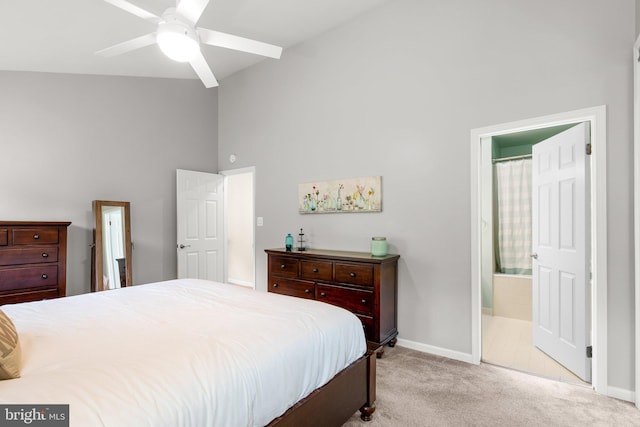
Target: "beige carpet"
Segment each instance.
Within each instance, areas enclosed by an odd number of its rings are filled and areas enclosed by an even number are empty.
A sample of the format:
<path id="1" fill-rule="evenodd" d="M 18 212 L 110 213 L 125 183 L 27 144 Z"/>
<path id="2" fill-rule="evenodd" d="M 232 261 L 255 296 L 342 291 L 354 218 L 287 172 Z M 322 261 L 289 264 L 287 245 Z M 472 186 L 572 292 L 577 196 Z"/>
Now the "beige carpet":
<path id="1" fill-rule="evenodd" d="M 384 357 L 377 361 L 377 408 L 372 421 L 365 424 L 356 413 L 345 425 L 350 427 L 443 426 L 640 426 L 640 411 L 633 404 L 596 394 L 590 387 L 564 383 L 486 364 L 473 365 L 396 346 L 392 348 L 386 347 Z"/>

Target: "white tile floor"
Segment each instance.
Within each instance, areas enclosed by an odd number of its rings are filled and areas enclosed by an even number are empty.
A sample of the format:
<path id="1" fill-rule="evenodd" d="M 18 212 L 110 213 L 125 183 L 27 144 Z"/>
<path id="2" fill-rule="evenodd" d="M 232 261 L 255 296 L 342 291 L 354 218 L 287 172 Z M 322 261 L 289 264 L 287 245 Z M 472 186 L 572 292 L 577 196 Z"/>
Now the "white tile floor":
<path id="1" fill-rule="evenodd" d="M 585 385 L 583 381 L 543 352 L 537 349 L 532 343 L 532 323 L 527 321 L 496 316 L 482 315 L 482 358 L 484 362 L 506 367 L 552 379 Z"/>

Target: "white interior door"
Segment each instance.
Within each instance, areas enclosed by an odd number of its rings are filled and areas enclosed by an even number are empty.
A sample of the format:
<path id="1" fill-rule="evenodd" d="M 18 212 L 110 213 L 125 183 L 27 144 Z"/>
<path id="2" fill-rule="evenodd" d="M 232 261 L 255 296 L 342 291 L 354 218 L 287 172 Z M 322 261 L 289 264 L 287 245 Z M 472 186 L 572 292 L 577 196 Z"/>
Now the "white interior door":
<path id="1" fill-rule="evenodd" d="M 224 251 L 223 229 L 223 176 L 215 174 L 184 170 L 177 170 L 177 240 L 178 278 L 198 278 L 223 282 Z"/>
<path id="2" fill-rule="evenodd" d="M 586 121 L 533 146 L 533 191 L 532 195 L 533 207 L 533 344 L 587 382 L 591 382 L 591 359 L 587 357 L 586 349 L 590 344 L 591 306 L 590 283 L 589 164 L 586 153 L 586 145 L 589 141 L 589 125 Z"/>

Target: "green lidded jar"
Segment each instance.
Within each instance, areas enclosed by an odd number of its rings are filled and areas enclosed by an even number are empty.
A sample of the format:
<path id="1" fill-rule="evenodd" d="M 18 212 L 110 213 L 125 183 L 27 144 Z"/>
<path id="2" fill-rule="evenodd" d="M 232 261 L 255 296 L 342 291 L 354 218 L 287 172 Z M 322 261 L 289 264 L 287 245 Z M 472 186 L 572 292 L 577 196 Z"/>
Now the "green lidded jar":
<path id="1" fill-rule="evenodd" d="M 374 256 L 386 256 L 388 248 L 387 242 L 385 237 L 372 237 L 371 244 L 371 254 Z"/>

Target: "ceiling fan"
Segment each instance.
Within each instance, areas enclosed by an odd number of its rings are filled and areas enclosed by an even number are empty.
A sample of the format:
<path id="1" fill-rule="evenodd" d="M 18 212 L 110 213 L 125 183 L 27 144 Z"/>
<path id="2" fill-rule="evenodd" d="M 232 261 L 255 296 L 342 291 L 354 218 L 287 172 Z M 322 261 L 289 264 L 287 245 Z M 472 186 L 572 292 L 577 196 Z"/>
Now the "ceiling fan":
<path id="1" fill-rule="evenodd" d="M 160 17 L 137 6 L 125 0 L 104 0 L 109 3 L 132 14 L 157 25 L 157 31 L 115 45 L 97 52 L 97 54 L 107 57 L 118 55 L 157 43 L 164 54 L 175 61 L 182 62 L 189 62 L 200 79 L 207 88 L 218 86 L 216 79 L 200 50 L 200 43 L 264 56 L 279 59 L 283 49 L 277 46 L 208 29 L 195 26 L 208 4 L 210 0 L 177 0 L 177 6 L 166 9 Z"/>

